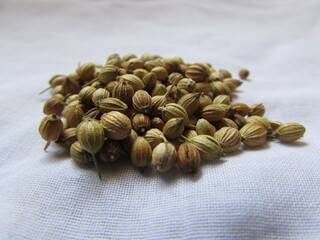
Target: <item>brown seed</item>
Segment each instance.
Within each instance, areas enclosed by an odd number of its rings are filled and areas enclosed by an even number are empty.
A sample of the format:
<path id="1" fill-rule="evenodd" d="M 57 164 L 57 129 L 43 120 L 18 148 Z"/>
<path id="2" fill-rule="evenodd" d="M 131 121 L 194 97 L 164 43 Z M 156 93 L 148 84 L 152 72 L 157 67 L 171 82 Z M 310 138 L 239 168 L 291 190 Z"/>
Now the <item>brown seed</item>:
<path id="1" fill-rule="evenodd" d="M 261 103 L 259 104 L 255 104 L 251 106 L 250 105 L 250 110 L 248 115 L 251 116 L 258 116 L 262 117 L 265 113 L 265 108 L 263 104 Z"/>
<path id="2" fill-rule="evenodd" d="M 165 85 L 163 84 L 157 84 L 153 89 L 151 92 L 151 95 L 152 97 L 157 96 L 165 95 L 167 93 L 167 89 Z"/>
<path id="3" fill-rule="evenodd" d="M 196 82 L 190 78 L 184 78 L 180 80 L 179 81 L 177 84 L 177 88 L 179 89 L 183 89 L 189 92 L 190 93 L 195 91 L 196 87 Z"/>
<path id="4" fill-rule="evenodd" d="M 47 116 L 43 119 L 42 120 L 39 126 L 39 132 L 42 138 L 47 141 L 47 143 L 44 148 L 44 150 L 46 150 L 50 143 L 50 142 L 58 140 L 63 131 L 63 124 L 60 118 L 59 119 L 56 115 L 52 114 L 53 115 Z"/>
<path id="5" fill-rule="evenodd" d="M 164 67 L 164 65 L 159 59 L 155 59 L 153 60 L 149 60 L 144 62 L 144 68 L 149 71 L 152 71 L 153 68 L 161 66 Z"/>
<path id="6" fill-rule="evenodd" d="M 197 136 L 197 134 L 196 130 L 191 129 L 187 129 L 183 132 L 183 136 L 185 136 L 187 138 L 191 138 L 195 136 Z"/>
<path id="7" fill-rule="evenodd" d="M 70 94 L 75 94 L 79 93 L 80 89 L 81 89 L 79 83 L 77 81 L 73 80 L 68 77 L 61 86 L 61 94 L 65 95 Z"/>
<path id="8" fill-rule="evenodd" d="M 114 86 L 119 82 L 117 81 L 111 81 L 109 82 L 108 82 L 106 86 L 106 90 L 110 93 L 112 93 Z"/>
<path id="9" fill-rule="evenodd" d="M 223 127 L 214 134 L 214 138 L 219 142 L 222 148 L 225 153 L 228 153 L 236 151 L 240 147 L 241 143 L 241 136 L 237 129 L 230 127 Z"/>
<path id="10" fill-rule="evenodd" d="M 245 118 L 241 115 L 237 113 L 235 113 L 234 115 L 233 113 L 232 120 L 237 124 L 238 128 L 239 129 L 241 129 L 245 124 L 246 126 L 247 122 Z"/>
<path id="11" fill-rule="evenodd" d="M 143 80 L 144 76 L 149 72 L 147 70 L 140 68 L 139 69 L 135 69 L 133 72 L 133 74 Z M 146 85 L 145 83 L 145 87 L 146 89 Z"/>
<path id="12" fill-rule="evenodd" d="M 132 98 L 134 94 L 134 89 L 132 85 L 127 81 L 123 80 L 120 80 L 114 87 L 112 93 L 112 97 L 117 98 L 124 102 L 125 103 L 129 106 L 132 104 Z"/>
<path id="13" fill-rule="evenodd" d="M 151 121 L 149 117 L 146 115 L 139 113 L 135 115 L 134 115 L 132 119 L 132 126 L 134 130 L 138 133 L 143 134 L 148 130 L 149 130 L 151 125 Z"/>
<path id="14" fill-rule="evenodd" d="M 88 62 L 88 63 L 83 64 L 76 69 L 76 72 L 79 77 L 79 79 L 82 84 L 93 79 L 95 74 L 95 67 L 94 63 L 92 63 Z"/>
<path id="15" fill-rule="evenodd" d="M 62 133 L 57 142 L 60 143 L 65 146 L 70 147 L 73 143 L 77 141 L 76 132 L 76 128 L 66 128 Z"/>
<path id="16" fill-rule="evenodd" d="M 272 129 L 272 131 L 274 131 L 279 127 L 284 124 L 278 121 L 276 121 L 268 120 L 270 125 Z"/>
<path id="17" fill-rule="evenodd" d="M 183 172 L 189 174 L 195 174 L 198 170 L 200 166 L 201 161 L 200 154 L 196 147 L 193 144 L 186 142 L 182 144 L 181 144 L 178 150 L 177 155 L 177 161 L 178 165 Z"/>
<path id="18" fill-rule="evenodd" d="M 141 79 L 138 77 L 132 74 L 124 74 L 119 77 L 119 81 L 126 81 L 130 84 L 131 84 L 135 92 L 136 91 L 144 88 L 145 86 Z"/>
<path id="19" fill-rule="evenodd" d="M 190 78 L 196 82 L 203 82 L 207 80 L 209 76 L 209 71 L 208 67 L 205 64 L 197 63 L 188 67 L 188 68 L 186 71 L 186 77 Z"/>
<path id="20" fill-rule="evenodd" d="M 226 95 L 220 95 L 216 96 L 213 100 L 212 103 L 217 104 L 223 104 L 230 105 L 231 101 L 231 100 L 230 96 Z"/>
<path id="21" fill-rule="evenodd" d="M 151 116 L 158 117 L 156 116 L 161 116 L 162 110 L 161 112 L 161 107 L 164 107 L 167 103 L 172 102 L 172 99 L 166 96 L 167 95 L 164 95 L 160 96 L 155 96 L 151 98 L 151 108 L 150 112 Z"/>
<path id="22" fill-rule="evenodd" d="M 222 118 L 222 119 L 215 123 L 215 126 L 219 129 L 223 128 L 224 127 L 230 127 L 234 128 L 238 130 L 239 128 L 237 124 L 231 119 L 227 118 Z"/>
<path id="23" fill-rule="evenodd" d="M 145 168 L 151 162 L 152 156 L 152 149 L 149 143 L 144 139 L 146 138 L 142 137 L 139 136 L 134 142 L 131 151 L 131 156 L 130 154 L 131 159 L 131 163 L 132 162 L 134 166 L 141 168 Z"/>
<path id="24" fill-rule="evenodd" d="M 208 135 L 199 135 L 185 140 L 193 144 L 198 150 L 200 154 L 201 158 L 201 160 L 208 161 L 213 161 L 219 159 L 223 154 L 222 148 L 221 147 L 217 140 L 213 137 Z"/>
<path id="25" fill-rule="evenodd" d="M 132 101 L 134 109 L 138 111 L 139 112 L 147 114 L 151 109 L 151 97 L 148 93 L 148 92 L 143 90 L 139 90 L 135 92 L 133 96 Z"/>
<path id="26" fill-rule="evenodd" d="M 106 89 L 100 88 L 95 90 L 92 96 L 92 100 L 95 105 L 97 106 L 99 101 L 103 99 L 107 98 L 111 95 L 110 94 Z"/>
<path id="27" fill-rule="evenodd" d="M 285 123 L 287 124 L 283 124 L 278 127 L 275 132 L 275 137 L 280 140 L 286 142 L 294 142 L 303 137 L 304 134 L 306 130 L 304 126 L 300 124 L 296 123 Z"/>
<path id="28" fill-rule="evenodd" d="M 268 120 L 259 116 L 251 116 L 247 118 L 247 123 L 253 123 L 259 125 L 263 127 L 267 130 L 268 134 L 271 134 L 272 130 L 272 128 Z"/>
<path id="29" fill-rule="evenodd" d="M 226 112 L 225 108 L 220 105 L 216 104 L 210 104 L 203 109 L 201 113 L 203 118 L 209 121 L 210 122 L 216 122 L 220 120 L 225 116 Z"/>
<path id="30" fill-rule="evenodd" d="M 132 58 L 128 60 L 129 61 L 124 62 L 123 66 L 127 71 L 128 72 L 133 72 L 134 70 L 143 68 L 144 62 L 140 59 L 136 58 Z"/>
<path id="31" fill-rule="evenodd" d="M 172 84 L 172 83 L 180 80 L 183 79 L 183 75 L 182 74 L 177 72 L 172 72 L 174 73 L 169 74 L 168 79 L 168 83 Z"/>
<path id="32" fill-rule="evenodd" d="M 247 116 L 249 114 L 250 110 L 250 108 L 248 107 L 249 106 L 243 103 L 233 103 L 235 104 L 231 104 L 231 107 L 235 113 L 237 113 L 243 116 Z"/>
<path id="33" fill-rule="evenodd" d="M 120 57 L 118 58 L 114 58 L 107 60 L 106 65 L 116 66 L 117 67 L 121 67 L 121 62 L 122 64 Z"/>
<path id="34" fill-rule="evenodd" d="M 121 146 L 119 142 L 120 141 L 111 140 L 109 139 L 105 141 L 102 147 L 99 152 L 99 158 L 104 162 L 113 162 L 117 160 L 120 157 L 121 153 Z"/>
<path id="35" fill-rule="evenodd" d="M 64 101 L 60 98 L 55 97 L 46 101 L 43 108 L 43 113 L 47 115 L 54 114 L 58 115 L 59 114 L 61 113 L 65 105 Z"/>
<path id="36" fill-rule="evenodd" d="M 132 128 L 130 119 L 125 115 L 124 114 L 117 111 L 110 111 L 112 112 L 105 113 L 101 116 L 101 120 L 100 121 L 105 131 L 106 137 L 113 140 L 120 140 L 124 139 L 129 136 Z"/>
<path id="37" fill-rule="evenodd" d="M 167 103 L 166 106 L 162 108 L 162 119 L 166 122 L 170 120 L 172 118 L 183 118 L 183 122 L 185 126 L 190 126 L 190 121 L 188 115 L 186 111 L 181 105 L 174 103 Z"/>
<path id="38" fill-rule="evenodd" d="M 162 119 L 158 117 L 155 117 L 151 119 L 151 128 L 156 128 L 160 130 L 161 131 L 162 131 L 165 124 L 163 120 Z"/>
<path id="39" fill-rule="evenodd" d="M 228 86 L 231 91 L 235 91 L 243 82 L 237 79 L 231 78 L 224 78 L 222 82 Z"/>
<path id="40" fill-rule="evenodd" d="M 262 145 L 265 144 L 267 137 L 267 132 L 264 127 L 261 126 L 256 124 L 247 123 L 246 125 L 241 128 L 239 132 L 242 138 L 242 142 L 246 145 L 250 147 L 257 147 Z"/>
<path id="41" fill-rule="evenodd" d="M 134 59 L 138 57 L 136 55 L 132 53 L 127 53 L 129 54 L 125 54 L 122 58 L 122 60 L 121 58 L 122 62 L 125 62 L 131 60 L 129 59 Z"/>
<path id="42" fill-rule="evenodd" d="M 89 106 L 93 104 L 92 97 L 93 99 L 93 93 L 97 90 L 96 88 L 91 86 L 87 86 L 87 87 L 82 88 L 78 95 L 79 97 L 80 102 L 86 105 L 90 105 Z"/>
<path id="43" fill-rule="evenodd" d="M 199 92 L 204 94 L 210 96 L 214 93 L 212 93 L 212 88 L 210 83 L 206 82 L 199 82 L 195 84 L 195 88 L 194 90 L 195 92 Z"/>
<path id="44" fill-rule="evenodd" d="M 85 164 L 92 163 L 93 161 L 93 159 L 91 153 L 88 152 L 84 150 L 84 149 L 81 145 L 79 141 L 77 141 L 73 143 L 70 148 L 70 155 L 71 157 L 76 163 L 81 164 Z"/>
<path id="45" fill-rule="evenodd" d="M 148 130 L 145 135 L 145 139 L 147 140 L 152 148 L 154 148 L 159 144 L 165 141 L 166 139 L 163 133 L 159 129 L 153 128 L 149 130 Z"/>
<path id="46" fill-rule="evenodd" d="M 232 78 L 232 74 L 227 70 L 225 69 L 220 69 L 219 71 L 223 76 L 224 80 L 226 78 Z"/>
<path id="47" fill-rule="evenodd" d="M 151 89 L 155 88 L 157 79 L 156 74 L 152 72 L 148 73 L 146 73 L 142 79 L 143 85 L 144 83 L 144 88 L 146 91 L 150 91 Z"/>
<path id="48" fill-rule="evenodd" d="M 216 131 L 215 126 L 210 123 L 210 122 L 203 118 L 200 118 L 196 124 L 196 129 L 197 135 L 208 135 L 213 137 Z"/>
<path id="49" fill-rule="evenodd" d="M 169 74 L 173 72 L 179 72 L 180 70 L 180 60 L 176 58 L 164 58 L 160 61 L 163 63 L 163 67 L 165 67 L 168 73 Z"/>
<path id="50" fill-rule="evenodd" d="M 242 79 L 247 79 L 250 73 L 248 69 L 241 69 L 239 72 L 239 77 Z"/>
<path id="51" fill-rule="evenodd" d="M 200 105 L 199 106 L 200 110 L 202 110 L 207 106 L 211 104 L 212 104 L 212 99 L 208 96 L 202 93 L 200 96 L 199 101 Z"/>
<path id="52" fill-rule="evenodd" d="M 158 172 L 166 172 L 168 171 L 175 165 L 177 157 L 177 153 L 175 148 L 171 143 L 167 142 L 163 142 L 159 144 L 153 149 L 152 156 L 152 163 Z"/>
<path id="53" fill-rule="evenodd" d="M 209 76 L 209 80 L 214 81 L 220 81 L 220 82 L 224 79 L 224 75 L 220 72 L 216 71 L 212 72 L 211 72 Z"/>
<path id="54" fill-rule="evenodd" d="M 98 101 L 97 106 L 99 110 L 103 113 L 107 113 L 113 111 L 118 111 L 123 113 L 128 111 L 128 106 L 122 101 L 120 99 L 114 98 L 108 97 L 110 98 L 101 99 L 103 100 Z"/>
<path id="55" fill-rule="evenodd" d="M 199 108 L 200 104 L 200 99 L 201 93 L 188 93 L 179 99 L 178 104 L 182 106 L 186 111 L 189 116 L 193 115 Z"/>
<path id="56" fill-rule="evenodd" d="M 156 75 L 156 79 L 161 81 L 165 81 L 168 77 L 168 72 L 166 68 L 164 67 L 158 66 L 160 67 L 157 67 L 153 68 L 151 72 L 152 72 Z"/>
<path id="57" fill-rule="evenodd" d="M 225 83 L 217 81 L 215 81 L 211 83 L 212 91 L 214 95 L 214 96 L 223 95 L 229 95 L 231 94 L 231 90 L 230 89 Z"/>
<path id="58" fill-rule="evenodd" d="M 99 152 L 102 147 L 104 143 L 105 135 L 103 127 L 98 120 L 90 119 L 86 119 L 80 123 L 77 128 L 76 131 L 77 138 L 83 149 L 88 152 L 92 154 L 93 159 L 100 181 L 102 178 L 101 172 L 100 170 L 98 161 L 96 157 L 96 153 Z"/>
<path id="59" fill-rule="evenodd" d="M 179 138 L 182 134 L 184 130 L 184 127 L 183 118 L 173 118 L 169 120 L 165 123 L 163 130 L 163 132 L 166 138 L 171 140 Z"/>
<path id="60" fill-rule="evenodd" d="M 71 127 L 76 127 L 81 123 L 82 119 L 84 116 L 83 106 L 78 104 L 76 105 L 68 106 L 68 109 L 71 109 L 66 111 L 64 116 L 65 116 L 67 123 L 68 126 Z"/>

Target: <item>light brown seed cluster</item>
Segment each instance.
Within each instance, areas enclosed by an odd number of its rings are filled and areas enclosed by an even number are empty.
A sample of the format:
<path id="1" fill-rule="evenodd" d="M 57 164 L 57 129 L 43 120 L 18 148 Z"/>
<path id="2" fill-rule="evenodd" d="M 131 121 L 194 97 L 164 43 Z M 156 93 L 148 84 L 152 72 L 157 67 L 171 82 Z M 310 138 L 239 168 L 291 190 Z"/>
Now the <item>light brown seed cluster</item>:
<path id="1" fill-rule="evenodd" d="M 232 97 L 235 91 L 243 82 L 233 77 L 229 71 L 224 69 L 216 70 L 208 63 L 185 63 L 181 57 L 166 58 L 146 53 L 139 57 L 134 54 L 126 54 L 122 58 L 117 54 L 113 54 L 108 57 L 105 65 L 86 63 L 78 66 L 74 73 L 66 75 L 55 75 L 49 81 L 50 86 L 46 90 L 52 88 L 52 96 L 44 105 L 43 111 L 47 116 L 40 122 L 39 131 L 43 139 L 47 141 L 45 150 L 51 142 L 55 142 L 68 148 L 72 159 L 78 163 L 89 164 L 94 163 L 100 177 L 99 164 L 116 161 L 123 152 L 130 158 L 133 165 L 142 170 L 152 164 L 157 171 L 165 172 L 177 166 L 185 173 L 196 173 L 200 166 L 201 161 L 212 161 L 238 150 L 243 143 L 249 147 L 255 147 L 263 145 L 269 139 L 278 139 L 285 142 L 293 142 L 304 136 L 305 127 L 297 123 L 290 123 L 284 124 L 263 118 L 266 109 L 262 103 L 250 106 L 243 103 L 232 103 Z M 246 79 L 249 74 L 249 70 L 241 69 L 239 78 Z"/>

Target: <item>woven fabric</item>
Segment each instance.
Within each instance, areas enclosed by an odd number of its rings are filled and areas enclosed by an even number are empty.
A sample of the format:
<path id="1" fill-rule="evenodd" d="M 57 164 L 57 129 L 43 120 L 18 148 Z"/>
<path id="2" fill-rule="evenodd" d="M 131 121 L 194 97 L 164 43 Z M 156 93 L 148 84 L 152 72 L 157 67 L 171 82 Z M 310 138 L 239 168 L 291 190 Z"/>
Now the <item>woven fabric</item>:
<path id="1" fill-rule="evenodd" d="M 5 1 L 0 2 L 0 60 L 1 78 L 0 111 L 0 239 L 251 239 L 320 239 L 320 186 L 319 133 L 320 111 L 319 77 L 320 5 L 319 0 L 223 1 L 175 1 L 167 0 L 145 1 Z M 250 80 L 244 82 L 232 101 L 249 104 L 264 103 L 267 111 L 265 116 L 272 120 L 303 123 L 307 129 L 305 137 L 296 143 L 286 144 L 274 141 L 256 149 L 243 148 L 240 152 L 225 157 L 218 163 L 204 162 L 198 175 L 194 177 L 186 176 L 176 169 L 166 173 L 158 173 L 150 169 L 143 175 L 125 159 L 102 167 L 104 179 L 100 181 L 93 167 L 80 167 L 73 162 L 63 148 L 53 144 L 44 153 L 43 148 L 45 143 L 39 136 L 37 128 L 43 116 L 42 105 L 50 96 L 49 91 L 42 95 L 36 94 L 47 86 L 47 80 L 56 73 L 67 74 L 73 72 L 79 62 L 90 61 L 104 63 L 108 55 L 115 52 L 122 54 L 132 52 L 140 55 L 145 52 L 159 54 L 165 57 L 181 56 L 188 62 L 210 62 L 215 69 L 227 68 L 236 76 L 239 69 L 245 67 L 251 70 Z"/>

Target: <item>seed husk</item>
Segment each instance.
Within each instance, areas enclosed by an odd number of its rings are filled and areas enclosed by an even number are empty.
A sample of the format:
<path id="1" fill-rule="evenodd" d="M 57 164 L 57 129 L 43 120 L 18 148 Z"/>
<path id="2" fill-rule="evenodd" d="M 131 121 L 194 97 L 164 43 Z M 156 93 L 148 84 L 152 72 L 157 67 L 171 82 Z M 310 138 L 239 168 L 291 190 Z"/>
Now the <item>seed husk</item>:
<path id="1" fill-rule="evenodd" d="M 261 103 L 259 104 L 255 104 L 251 106 L 250 105 L 250 110 L 248 115 L 251 116 L 258 116 L 262 117 L 265 113 L 265 108 L 263 104 Z"/>
<path id="2" fill-rule="evenodd" d="M 63 100 L 61 98 L 53 97 L 45 102 L 43 109 L 43 113 L 47 115 L 53 114 L 58 115 L 61 113 L 64 108 L 65 104 Z"/>
<path id="3" fill-rule="evenodd" d="M 150 145 L 147 140 L 143 137 L 139 136 L 133 143 L 133 145 L 131 151 L 131 161 L 133 164 L 135 166 L 143 169 L 147 167 L 147 165 L 151 162 L 152 156 L 152 149 Z"/>
<path id="4" fill-rule="evenodd" d="M 157 145 L 165 141 L 166 139 L 163 133 L 159 129 L 153 128 L 149 130 L 148 130 L 145 135 L 145 139 L 149 142 L 150 146 L 154 149 Z"/>
<path id="5" fill-rule="evenodd" d="M 113 162 L 117 160 L 120 157 L 121 151 L 122 150 L 119 141 L 111 140 L 109 139 L 105 141 L 102 147 L 99 152 L 99 159 L 104 162 Z"/>
<path id="6" fill-rule="evenodd" d="M 75 141 L 70 147 L 70 155 L 71 157 L 76 163 L 81 164 L 87 164 L 93 162 L 93 159 L 91 153 L 88 152 L 84 150 L 84 149 L 81 145 L 79 141 Z"/>
<path id="7" fill-rule="evenodd" d="M 95 105 L 97 106 L 99 101 L 106 98 L 110 97 L 110 93 L 105 89 L 101 88 L 95 90 L 92 96 L 92 100 Z"/>
<path id="8" fill-rule="evenodd" d="M 208 135 L 213 137 L 216 131 L 215 126 L 210 123 L 210 122 L 203 118 L 202 118 L 198 120 L 196 124 L 196 129 L 197 135 Z"/>
<path id="9" fill-rule="evenodd" d="M 124 114 L 117 111 L 110 111 L 112 112 L 105 113 L 101 116 L 101 120 L 100 121 L 105 131 L 106 137 L 113 140 L 122 140 L 129 136 L 130 133 L 132 128 L 130 119 Z"/>
<path id="10" fill-rule="evenodd" d="M 132 103 L 132 98 L 135 92 L 133 87 L 128 81 L 122 80 L 121 80 L 113 87 L 112 96 L 114 98 L 120 99 L 122 101 L 128 106 L 130 106 Z"/>
<path id="11" fill-rule="evenodd" d="M 256 124 L 248 123 L 242 127 L 239 132 L 242 138 L 242 142 L 246 145 L 250 147 L 256 147 L 261 146 L 264 144 L 265 144 L 267 137 L 267 132 L 264 127 L 261 126 Z"/>
<path id="12" fill-rule="evenodd" d="M 222 148 L 221 147 L 217 140 L 213 137 L 208 135 L 198 135 L 185 140 L 188 142 L 192 143 L 198 150 L 200 154 L 201 158 L 201 160 L 206 161 L 213 161 L 219 159 L 223 154 Z"/>
<path id="13" fill-rule="evenodd" d="M 225 108 L 223 106 L 216 104 L 209 104 L 211 105 L 207 105 L 201 112 L 202 117 L 210 122 L 216 122 L 220 120 L 225 116 L 226 112 Z"/>
<path id="14" fill-rule="evenodd" d="M 133 96 L 132 101 L 134 109 L 138 111 L 139 112 L 146 114 L 151 110 L 151 97 L 147 91 L 142 90 L 137 90 Z"/>
<path id="15" fill-rule="evenodd" d="M 99 121 L 91 119 L 87 119 L 82 122 L 79 125 L 76 130 L 77 139 L 84 150 L 92 154 L 92 155 L 96 170 L 97 170 L 99 178 L 102 179 L 102 178 L 97 158 L 96 159 L 96 154 L 102 147 L 104 143 L 105 135 L 103 127 L 99 122 Z"/>
<path id="16" fill-rule="evenodd" d="M 64 130 L 61 135 L 57 141 L 59 143 L 60 143 L 65 146 L 70 148 L 70 147 L 73 143 L 77 141 L 76 132 L 76 128 L 68 128 Z"/>
<path id="17" fill-rule="evenodd" d="M 247 123 L 252 123 L 257 124 L 263 127 L 267 130 L 268 134 L 271 134 L 272 130 L 272 128 L 268 120 L 259 116 L 251 116 L 247 118 Z"/>
<path id="18" fill-rule="evenodd" d="M 45 144 L 44 150 L 46 150 L 50 143 L 50 142 L 58 140 L 63 131 L 63 123 L 60 118 L 56 115 L 52 114 L 43 118 L 39 126 L 39 132 L 42 138 L 47 141 L 46 146 Z"/>
<path id="19" fill-rule="evenodd" d="M 201 93 L 190 93 L 186 94 L 182 97 L 179 99 L 178 104 L 182 106 L 186 111 L 188 115 L 189 116 L 193 115 L 199 108 L 200 104 L 200 97 Z"/>
<path id="20" fill-rule="evenodd" d="M 189 174 L 196 174 L 200 166 L 201 160 L 200 154 L 196 147 L 192 144 L 187 142 L 181 144 L 178 150 L 177 155 L 177 162 L 179 167 L 184 173 Z"/>
<path id="21" fill-rule="evenodd" d="M 137 113 L 139 114 L 134 115 L 132 119 L 132 126 L 135 131 L 140 134 L 144 134 L 147 130 L 149 130 L 151 125 L 151 121 L 149 117 L 146 115 L 141 113 Z"/>
<path id="22" fill-rule="evenodd" d="M 250 73 L 249 70 L 244 68 L 245 69 L 240 69 L 239 72 L 239 77 L 242 79 L 247 79 Z"/>
<path id="23" fill-rule="evenodd" d="M 152 163 L 158 172 L 166 172 L 168 171 L 175 165 L 177 157 L 177 152 L 174 146 L 169 142 L 163 142 L 159 144 L 153 149 L 152 156 Z"/>
<path id="24" fill-rule="evenodd" d="M 117 111 L 123 113 L 127 112 L 128 110 L 128 106 L 122 101 L 120 99 L 114 98 L 109 97 L 98 101 L 97 104 L 98 109 L 103 113 L 107 113 L 113 111 Z"/>
<path id="25" fill-rule="evenodd" d="M 205 64 L 197 63 L 188 67 L 185 74 L 188 78 L 190 78 L 196 82 L 202 82 L 206 81 L 209 76 L 209 72 L 210 72 L 208 67 Z"/>
<path id="26" fill-rule="evenodd" d="M 300 124 L 296 123 L 288 123 L 280 125 L 276 130 L 274 134 L 276 138 L 284 142 L 294 142 L 302 138 L 306 130 L 304 126 Z"/>
<path id="27" fill-rule="evenodd" d="M 240 148 L 241 142 L 241 136 L 237 129 L 230 127 L 223 127 L 214 134 L 214 138 L 220 143 L 220 145 L 225 153 L 230 153 L 235 151 Z"/>
<path id="28" fill-rule="evenodd" d="M 171 119 L 165 123 L 163 130 L 163 132 L 166 138 L 170 140 L 176 139 L 180 137 L 182 134 L 184 130 L 184 127 L 183 118 L 173 118 Z"/>
<path id="29" fill-rule="evenodd" d="M 249 106 L 243 103 L 233 103 L 235 104 L 231 104 L 231 107 L 234 112 L 239 114 L 243 116 L 247 116 L 249 114 L 250 110 Z"/>

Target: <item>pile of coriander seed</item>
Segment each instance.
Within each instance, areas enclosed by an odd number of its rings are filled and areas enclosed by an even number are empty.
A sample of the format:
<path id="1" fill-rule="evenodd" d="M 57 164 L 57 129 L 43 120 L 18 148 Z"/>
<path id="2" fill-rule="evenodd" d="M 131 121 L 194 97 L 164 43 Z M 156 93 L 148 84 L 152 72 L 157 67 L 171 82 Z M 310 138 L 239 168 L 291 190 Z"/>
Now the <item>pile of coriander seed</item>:
<path id="1" fill-rule="evenodd" d="M 44 103 L 43 111 L 47 116 L 40 122 L 39 131 L 43 139 L 48 142 L 44 146 L 45 151 L 52 141 L 63 146 L 70 151 L 71 159 L 80 164 L 94 164 L 101 180 L 101 173 L 99 169 L 100 162 L 112 162 L 117 160 L 123 151 L 129 157 L 133 165 L 142 171 L 151 164 L 157 171 L 164 172 L 168 171 L 177 165 L 183 172 L 195 174 L 199 168 L 202 161 L 214 161 L 233 152 L 238 151 L 242 143 L 252 148 L 264 145 L 268 139 L 276 139 L 286 142 L 293 142 L 303 137 L 306 128 L 302 125 L 297 123 L 281 123 L 263 118 L 265 111 L 264 105 L 260 103 L 249 106 L 244 103 L 231 103 L 233 94 L 243 81 L 232 77 L 231 73 L 227 70 L 215 70 L 210 63 L 185 63 L 181 57 L 166 58 L 156 55 L 146 53 L 139 57 L 134 54 L 126 54 L 122 58 L 117 54 L 113 54 L 108 57 L 105 65 L 90 62 L 82 64 L 76 68 L 75 72 L 67 75 L 54 75 L 49 81 L 50 86 L 42 92 L 51 89 L 51 98 Z M 247 79 L 249 71 L 242 68 L 239 72 L 240 79 Z"/>

